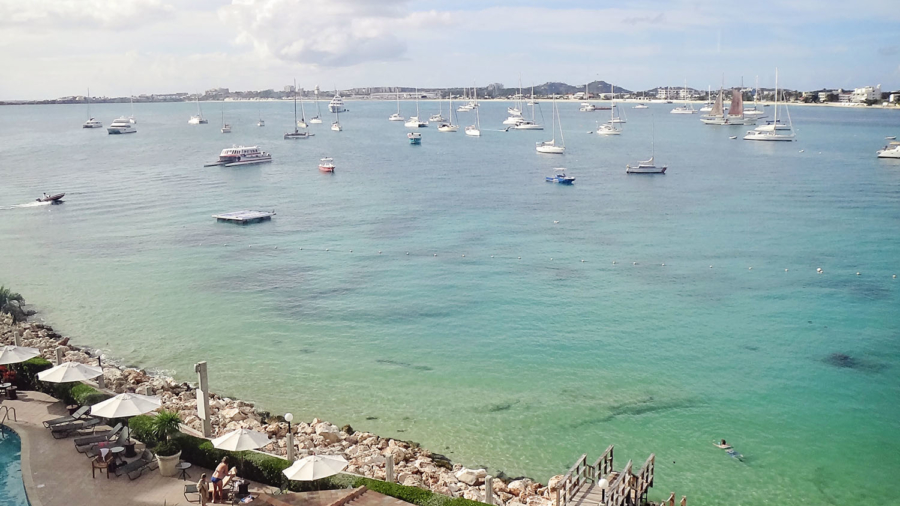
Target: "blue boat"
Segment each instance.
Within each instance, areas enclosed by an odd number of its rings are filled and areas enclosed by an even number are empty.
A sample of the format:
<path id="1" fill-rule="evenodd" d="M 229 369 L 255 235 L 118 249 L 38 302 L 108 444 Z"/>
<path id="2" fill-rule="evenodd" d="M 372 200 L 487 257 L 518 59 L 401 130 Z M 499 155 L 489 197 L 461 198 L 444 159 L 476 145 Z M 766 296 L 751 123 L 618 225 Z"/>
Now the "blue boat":
<path id="1" fill-rule="evenodd" d="M 422 136 L 421 133 L 415 132 L 410 132 L 407 136 L 411 145 L 420 145 Z"/>
<path id="2" fill-rule="evenodd" d="M 557 168 L 555 176 L 547 176 L 545 179 L 546 182 L 563 184 L 567 185 L 571 185 L 575 182 L 575 177 L 567 176 L 564 168 Z"/>

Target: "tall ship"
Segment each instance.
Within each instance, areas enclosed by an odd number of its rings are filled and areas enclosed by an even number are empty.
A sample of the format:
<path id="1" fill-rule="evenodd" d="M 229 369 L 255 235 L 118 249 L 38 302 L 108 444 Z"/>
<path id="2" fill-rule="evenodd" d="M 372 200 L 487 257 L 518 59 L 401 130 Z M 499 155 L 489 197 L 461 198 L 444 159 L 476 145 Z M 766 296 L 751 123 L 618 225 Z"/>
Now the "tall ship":
<path id="1" fill-rule="evenodd" d="M 336 89 L 336 93 L 332 100 L 329 103 L 329 112 L 334 113 L 347 112 L 347 110 L 344 106 L 344 104 L 339 92 Z"/>

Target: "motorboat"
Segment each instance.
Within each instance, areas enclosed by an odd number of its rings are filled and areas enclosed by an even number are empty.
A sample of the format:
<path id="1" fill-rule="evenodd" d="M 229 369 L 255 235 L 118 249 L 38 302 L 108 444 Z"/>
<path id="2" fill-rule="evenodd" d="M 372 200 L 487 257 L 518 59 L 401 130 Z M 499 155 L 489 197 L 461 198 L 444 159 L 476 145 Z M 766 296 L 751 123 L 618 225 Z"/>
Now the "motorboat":
<path id="1" fill-rule="evenodd" d="M 593 112 L 597 110 L 596 106 L 592 104 L 587 102 L 584 102 L 580 104 L 579 112 Z"/>
<path id="2" fill-rule="evenodd" d="M 102 128 L 103 126 L 102 122 L 101 122 L 90 115 L 90 93 L 88 88 L 87 101 L 87 110 L 89 118 L 81 127 L 89 129 L 98 128 Z"/>
<path id="3" fill-rule="evenodd" d="M 647 109 L 650 107 L 645 104 L 638 104 L 634 106 L 633 105 L 633 109 Z"/>
<path id="4" fill-rule="evenodd" d="M 634 166 L 630 165 L 626 165 L 626 173 L 633 174 L 663 174 L 667 171 L 667 166 L 656 166 L 654 163 L 654 158 L 652 155 L 649 160 L 636 162 L 638 163 Z"/>
<path id="5" fill-rule="evenodd" d="M 407 135 L 410 144 L 413 145 L 419 145 L 421 144 L 422 134 L 418 132 L 409 132 Z"/>
<path id="6" fill-rule="evenodd" d="M 272 162 L 272 157 L 269 153 L 262 151 L 256 146 L 233 146 L 230 148 L 226 148 L 222 150 L 217 161 L 203 165 L 204 167 L 217 166 L 231 167 Z"/>
<path id="7" fill-rule="evenodd" d="M 621 129 L 617 128 L 614 123 L 610 122 L 605 123 L 597 125 L 596 134 L 608 136 L 609 135 L 621 135 Z"/>
<path id="8" fill-rule="evenodd" d="M 113 121 L 111 125 L 107 128 L 108 134 L 121 134 L 136 133 L 137 130 L 127 117 L 120 117 Z"/>
<path id="9" fill-rule="evenodd" d="M 36 199 L 37 202 L 50 202 L 54 204 L 64 202 L 61 200 L 65 195 L 65 193 L 56 194 L 52 195 L 48 195 L 47 193 L 43 193 L 43 197 Z"/>
<path id="10" fill-rule="evenodd" d="M 538 153 L 551 154 L 564 154 L 565 150 L 565 146 L 561 123 L 557 106 L 554 97 L 552 107 L 552 124 L 553 138 L 549 141 L 536 142 L 536 150 Z M 557 144 L 555 135 L 557 124 L 559 124 L 560 136 L 560 143 Z"/>
<path id="11" fill-rule="evenodd" d="M 222 125 L 221 132 L 223 133 L 231 133 L 231 125 L 227 123 L 226 123 Z"/>
<path id="12" fill-rule="evenodd" d="M 347 112 L 347 110 L 344 106 L 343 100 L 339 93 L 337 90 L 335 95 L 329 104 L 329 108 L 330 112 L 334 113 Z"/>
<path id="13" fill-rule="evenodd" d="M 333 158 L 329 157 L 325 157 L 320 160 L 318 167 L 319 171 L 324 172 L 333 173 L 335 169 L 335 166 L 333 162 Z"/>
<path id="14" fill-rule="evenodd" d="M 543 126 L 538 124 L 531 120 L 522 119 L 514 125 L 507 129 L 511 128 L 517 130 L 544 130 Z"/>
<path id="15" fill-rule="evenodd" d="M 891 158 L 900 159 L 900 142 L 892 141 L 882 149 L 876 152 L 878 158 Z"/>
<path id="16" fill-rule="evenodd" d="M 795 140 L 795 136 L 793 132 L 789 133 L 778 133 L 778 131 L 772 130 L 766 130 L 762 131 L 758 130 L 751 130 L 744 136 L 744 140 L 767 141 L 791 141 Z"/>
<path id="17" fill-rule="evenodd" d="M 511 126 L 516 124 L 525 119 L 520 112 L 516 114 L 509 113 L 511 114 L 503 122 L 503 124 Z"/>
<path id="18" fill-rule="evenodd" d="M 544 181 L 551 183 L 555 183 L 567 185 L 571 185 L 575 182 L 575 177 L 565 175 L 565 168 L 556 168 L 554 176 L 546 176 Z"/>
<path id="19" fill-rule="evenodd" d="M 389 121 L 405 121 L 405 118 L 397 113 L 393 113 L 389 118 Z"/>

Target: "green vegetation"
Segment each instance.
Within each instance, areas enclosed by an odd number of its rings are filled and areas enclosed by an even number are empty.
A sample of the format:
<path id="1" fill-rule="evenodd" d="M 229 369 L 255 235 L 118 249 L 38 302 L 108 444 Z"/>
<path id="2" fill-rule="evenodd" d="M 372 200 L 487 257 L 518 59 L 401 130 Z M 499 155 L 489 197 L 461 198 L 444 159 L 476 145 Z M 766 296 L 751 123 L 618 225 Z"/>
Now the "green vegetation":
<path id="1" fill-rule="evenodd" d="M 75 403 L 82 406 L 91 406 L 110 398 L 108 394 L 103 393 L 88 385 L 80 383 L 76 383 L 70 390 L 70 394 L 74 402 Z"/>
<path id="2" fill-rule="evenodd" d="M 181 421 L 179 416 L 176 412 L 165 410 L 161 410 L 154 419 L 152 428 L 155 439 L 159 441 L 169 441 L 173 435 L 178 434 Z"/>
<path id="3" fill-rule="evenodd" d="M 181 449 L 179 445 L 176 441 L 172 440 L 167 440 L 159 443 L 155 448 L 156 454 L 163 457 L 176 455 Z"/>
<path id="4" fill-rule="evenodd" d="M 12 301 L 23 302 L 24 300 L 20 294 L 13 292 L 9 289 L 1 285 L 0 286 L 0 311 L 8 302 Z"/>
<path id="5" fill-rule="evenodd" d="M 147 415 L 139 415 L 129 419 L 128 424 L 131 433 L 134 438 L 142 442 L 151 448 L 155 447 L 159 441 L 155 436 L 154 417 Z"/>

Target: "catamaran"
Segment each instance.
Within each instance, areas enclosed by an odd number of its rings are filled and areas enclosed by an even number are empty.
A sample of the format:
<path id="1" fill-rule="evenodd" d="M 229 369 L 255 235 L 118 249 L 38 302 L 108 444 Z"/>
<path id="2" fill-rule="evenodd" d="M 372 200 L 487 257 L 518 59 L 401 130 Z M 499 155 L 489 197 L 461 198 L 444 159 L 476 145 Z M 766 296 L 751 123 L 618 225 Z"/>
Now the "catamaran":
<path id="1" fill-rule="evenodd" d="M 480 119 L 477 107 L 472 107 L 475 111 L 476 117 L 476 124 L 465 127 L 465 134 L 469 136 L 481 136 L 480 125 Z M 473 90 L 475 99 L 474 101 L 477 105 L 477 90 L 473 85 Z"/>
<path id="2" fill-rule="evenodd" d="M 297 117 L 297 109 L 296 88 L 295 84 L 294 91 L 294 125 L 295 127 L 293 132 L 289 132 L 285 133 L 283 137 L 285 140 L 292 139 L 307 139 L 313 135 L 306 130 L 301 132 L 299 129 L 300 122 L 298 122 Z M 304 124 L 304 128 L 306 128 L 305 123 Z"/>
<path id="3" fill-rule="evenodd" d="M 539 142 L 536 143 L 536 150 L 538 153 L 553 154 L 564 154 L 565 150 L 565 144 L 562 129 L 561 122 L 554 95 L 552 106 L 552 124 L 553 136 L 552 140 Z M 555 136 L 557 123 L 559 124 L 560 138 L 560 143 L 557 145 Z"/>
<path id="4" fill-rule="evenodd" d="M 453 124 L 452 116 L 456 116 L 456 112 L 452 109 L 452 93 L 449 93 L 449 106 L 448 110 L 450 111 L 451 119 L 446 123 L 441 123 L 438 127 L 438 132 L 457 132 L 459 127 L 458 124 L 458 116 L 457 119 L 457 124 Z"/>
<path id="5" fill-rule="evenodd" d="M 631 164 L 626 165 L 626 173 L 632 174 L 664 174 L 668 167 L 664 165 L 659 167 L 655 166 L 654 160 L 655 158 L 655 121 L 651 125 L 651 156 L 649 160 L 643 161 L 639 161 L 636 166 L 629 165 Z"/>
<path id="6" fill-rule="evenodd" d="M 188 124 L 198 125 L 201 124 L 208 124 L 208 120 L 202 117 L 202 113 L 199 100 L 199 95 L 198 93 L 196 100 L 198 112 L 197 114 L 190 117 Z"/>
<path id="7" fill-rule="evenodd" d="M 90 115 L 90 93 L 88 88 L 87 101 L 87 110 L 89 118 L 83 125 L 83 128 L 93 129 L 94 128 L 103 128 L 102 122 L 101 122 Z"/>
<path id="8" fill-rule="evenodd" d="M 123 116 L 113 121 L 111 125 L 107 129 L 109 134 L 121 134 L 136 133 L 136 129 L 132 123 L 130 122 L 129 118 Z"/>
<path id="9" fill-rule="evenodd" d="M 784 108 L 788 118 L 788 124 L 779 123 L 778 116 L 778 90 L 777 86 L 778 72 L 776 67 L 775 78 L 775 105 L 774 118 L 772 122 L 767 122 L 767 124 L 759 126 L 754 130 L 750 131 L 744 136 L 744 140 L 767 141 L 794 141 L 795 136 L 789 111 L 786 104 Z"/>
<path id="10" fill-rule="evenodd" d="M 400 93 L 398 90 L 397 95 L 397 112 L 393 114 L 389 117 L 389 121 L 405 121 L 404 117 L 400 115 Z"/>
<path id="11" fill-rule="evenodd" d="M 428 126 L 428 121 L 421 121 L 419 118 L 419 95 L 417 87 L 416 90 L 416 115 L 411 117 L 405 122 L 404 126 L 411 128 L 423 128 Z"/>
<path id="12" fill-rule="evenodd" d="M 693 114 L 696 112 L 691 105 L 688 100 L 688 95 L 686 87 L 686 79 L 683 91 L 683 105 L 672 109 L 669 113 L 676 114 Z"/>

